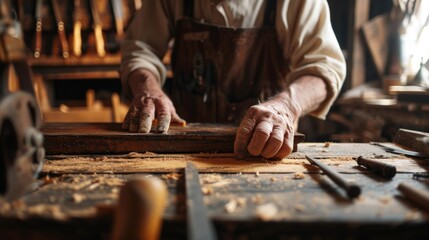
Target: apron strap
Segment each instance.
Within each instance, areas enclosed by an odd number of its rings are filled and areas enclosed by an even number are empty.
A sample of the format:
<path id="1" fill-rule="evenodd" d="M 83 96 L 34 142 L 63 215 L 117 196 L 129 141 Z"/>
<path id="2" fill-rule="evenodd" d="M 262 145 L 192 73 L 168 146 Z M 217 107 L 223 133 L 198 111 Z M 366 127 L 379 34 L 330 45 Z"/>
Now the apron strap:
<path id="1" fill-rule="evenodd" d="M 277 0 L 266 0 L 266 6 L 264 14 L 264 26 L 271 26 L 271 27 L 275 26 L 276 13 L 277 7 Z M 183 14 L 185 17 L 192 18 L 194 17 L 194 1 L 192 0 L 184 0 Z"/>
<path id="2" fill-rule="evenodd" d="M 273 27 L 275 26 L 276 13 L 277 7 L 277 0 L 267 0 L 266 2 L 266 6 L 264 16 L 264 22 L 263 24 L 264 26 Z"/>

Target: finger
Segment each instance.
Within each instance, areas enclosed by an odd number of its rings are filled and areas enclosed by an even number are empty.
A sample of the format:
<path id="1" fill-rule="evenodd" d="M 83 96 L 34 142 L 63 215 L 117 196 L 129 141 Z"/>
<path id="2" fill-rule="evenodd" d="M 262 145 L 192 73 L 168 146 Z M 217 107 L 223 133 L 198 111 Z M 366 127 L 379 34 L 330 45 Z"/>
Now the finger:
<path id="1" fill-rule="evenodd" d="M 129 111 L 129 119 L 130 117 L 129 130 L 131 132 L 137 132 L 138 128 L 139 120 L 139 108 L 134 105 L 132 105 Z"/>
<path id="2" fill-rule="evenodd" d="M 237 132 L 234 144 L 234 151 L 238 159 L 239 158 L 244 158 L 247 152 L 247 146 L 250 140 L 253 133 L 253 130 L 255 126 L 256 122 L 254 119 L 250 118 L 245 118 L 241 123 L 237 131 Z"/>
<path id="3" fill-rule="evenodd" d="M 261 154 L 263 157 L 267 158 L 271 158 L 275 156 L 278 152 L 282 146 L 284 138 L 284 132 L 281 126 L 277 125 L 275 125 L 266 145 Z"/>
<path id="4" fill-rule="evenodd" d="M 271 122 L 267 121 L 262 121 L 260 122 L 259 122 L 255 129 L 252 137 L 247 149 L 250 154 L 256 156 L 260 155 L 266 144 L 273 130 L 273 125 Z"/>
<path id="5" fill-rule="evenodd" d="M 182 119 L 176 112 L 173 112 L 172 115 L 171 122 L 177 123 L 178 124 L 182 126 L 186 126 L 186 120 Z"/>
<path id="6" fill-rule="evenodd" d="M 127 129 L 128 131 L 130 124 L 130 111 L 128 111 L 125 117 L 121 128 L 123 129 Z"/>
<path id="7" fill-rule="evenodd" d="M 146 98 L 145 97 L 144 102 L 140 115 L 140 117 L 139 132 L 146 133 L 150 132 L 152 124 L 152 122 L 154 118 L 155 110 L 155 106 L 152 98 Z"/>
<path id="8" fill-rule="evenodd" d="M 156 117 L 158 121 L 157 132 L 164 133 L 166 133 L 168 130 L 170 125 L 171 119 L 170 110 L 169 105 L 165 103 L 165 100 L 159 99 L 155 99 Z"/>
<path id="9" fill-rule="evenodd" d="M 282 159 L 289 155 L 292 152 L 293 148 L 293 144 L 294 138 L 293 140 L 294 135 L 293 132 L 286 132 L 285 134 L 283 143 L 281 147 L 277 153 L 274 157 L 275 158 Z"/>

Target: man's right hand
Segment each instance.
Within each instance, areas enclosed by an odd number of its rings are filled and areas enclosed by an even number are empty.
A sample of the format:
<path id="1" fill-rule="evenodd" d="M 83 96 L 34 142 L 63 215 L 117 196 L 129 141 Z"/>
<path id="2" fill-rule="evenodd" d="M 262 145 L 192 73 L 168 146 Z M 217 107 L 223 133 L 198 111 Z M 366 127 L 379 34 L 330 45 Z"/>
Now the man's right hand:
<path id="1" fill-rule="evenodd" d="M 185 121 L 178 116 L 172 102 L 167 95 L 163 92 L 159 83 L 153 74 L 147 70 L 137 70 L 132 72 L 128 80 L 129 87 L 134 97 L 124 120 L 122 127 L 123 129 L 127 129 L 131 132 L 138 132 L 147 133 L 151 130 L 153 119 L 158 119 L 157 132 L 164 133 L 168 131 L 171 121 L 180 124 L 185 124 Z"/>

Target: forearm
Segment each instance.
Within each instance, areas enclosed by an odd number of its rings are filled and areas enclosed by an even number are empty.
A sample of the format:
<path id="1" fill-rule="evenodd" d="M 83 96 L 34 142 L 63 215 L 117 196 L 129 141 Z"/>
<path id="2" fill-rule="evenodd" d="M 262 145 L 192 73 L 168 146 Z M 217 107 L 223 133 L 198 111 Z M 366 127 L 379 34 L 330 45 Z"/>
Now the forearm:
<path id="1" fill-rule="evenodd" d="M 161 87 L 159 81 L 156 79 L 151 71 L 144 69 L 138 69 L 132 72 L 131 72 L 127 81 L 130 92 L 133 97 L 141 94 L 148 91 L 161 91 Z"/>
<path id="2" fill-rule="evenodd" d="M 317 109 L 326 99 L 328 94 L 326 85 L 324 81 L 320 78 L 315 76 L 309 75 L 305 75 L 296 80 L 291 84 L 289 88 L 280 93 L 271 99 L 270 101 L 278 101 L 284 108 L 292 111 L 296 117 L 302 116 L 311 112 Z"/>

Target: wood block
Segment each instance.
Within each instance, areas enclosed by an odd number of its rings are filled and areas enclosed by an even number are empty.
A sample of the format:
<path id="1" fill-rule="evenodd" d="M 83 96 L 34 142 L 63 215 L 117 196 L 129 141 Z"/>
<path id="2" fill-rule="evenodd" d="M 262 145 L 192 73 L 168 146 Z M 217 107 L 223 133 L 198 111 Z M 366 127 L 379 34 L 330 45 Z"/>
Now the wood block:
<path id="1" fill-rule="evenodd" d="M 125 130 L 121 129 L 121 124 L 115 123 L 47 123 L 41 128 L 45 138 L 45 147 L 47 154 L 116 154 L 134 152 L 180 153 L 189 153 L 212 152 L 222 153 L 233 152 L 233 148 L 237 127 L 231 125 L 209 124 L 190 123 L 186 127 L 178 126 L 171 126 L 168 134 L 161 134 L 155 133 L 156 128 L 154 126 L 149 134 L 135 133 L 131 133 Z M 294 140 L 294 151 L 297 151 L 297 144 L 304 141 L 304 135 L 300 133 L 295 133 Z"/>
<path id="2" fill-rule="evenodd" d="M 417 152 L 425 154 L 429 154 L 429 133 L 426 132 L 416 131 L 405 129 L 399 129 L 395 135 L 393 142 L 404 147 Z"/>

